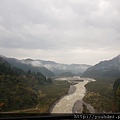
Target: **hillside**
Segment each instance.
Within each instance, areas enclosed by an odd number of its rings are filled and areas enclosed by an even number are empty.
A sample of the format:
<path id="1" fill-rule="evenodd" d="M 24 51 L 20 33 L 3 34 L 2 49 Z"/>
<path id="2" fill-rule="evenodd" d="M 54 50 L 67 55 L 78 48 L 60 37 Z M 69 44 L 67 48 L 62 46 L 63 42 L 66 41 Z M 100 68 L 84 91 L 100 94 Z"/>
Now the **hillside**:
<path id="1" fill-rule="evenodd" d="M 39 97 L 38 96 L 38 91 L 37 91 L 41 85 L 48 84 L 52 83 L 52 81 L 49 77 L 49 79 L 46 79 L 46 77 L 40 73 L 33 73 L 29 70 L 28 72 L 24 72 L 23 70 L 16 68 L 12 66 L 6 61 L 4 60 L 0 57 L 0 111 L 5 111 L 9 110 L 20 109 L 32 107 L 38 104 Z"/>
<path id="2" fill-rule="evenodd" d="M 114 112 L 120 112 L 120 78 L 119 78 L 117 79 L 116 79 L 113 86 L 114 100 Z"/>
<path id="3" fill-rule="evenodd" d="M 7 58 L 5 57 L 4 59 L 11 64 L 11 65 L 21 69 L 25 71 L 26 73 L 29 69 L 30 70 L 33 72 L 40 72 L 44 75 L 48 77 L 53 77 L 55 74 L 53 72 L 42 66 L 35 66 L 36 62 L 34 60 L 30 59 L 22 60 L 23 61 L 13 58 Z"/>
<path id="4" fill-rule="evenodd" d="M 30 70 L 29 70 L 26 72 L 19 68 L 15 67 L 6 61 L 1 57 L 0 58 L 0 112 L 1 116 L 6 117 L 7 113 L 31 113 L 48 113 L 50 109 L 54 102 L 58 99 L 63 95 L 67 93 L 70 86 L 70 85 L 71 84 L 66 81 L 55 81 L 50 78 L 46 78 L 42 73 L 38 72 L 33 72 Z M 9 114 L 9 116 L 14 116 L 13 114 Z M 54 90 L 54 95 L 53 93 Z M 3 115 L 6 114 L 5 116 Z"/>
<path id="5" fill-rule="evenodd" d="M 83 77 L 87 77 L 98 78 L 118 78 L 120 75 L 120 55 L 118 55 L 118 56 L 110 60 L 102 61 L 95 65 L 89 68 L 84 72 Z"/>
<path id="6" fill-rule="evenodd" d="M 70 72 L 64 72 L 62 73 L 57 76 L 62 77 L 72 77 L 76 75 Z"/>
<path id="7" fill-rule="evenodd" d="M 22 69 L 27 72 L 29 70 L 33 71 L 34 72 L 40 72 L 44 75 L 48 77 L 53 77 L 65 72 L 70 72 L 75 75 L 81 76 L 84 72 L 86 70 L 90 67 L 92 66 L 85 64 L 65 64 L 57 63 L 53 61 L 48 61 L 36 59 L 37 60 L 30 59 L 30 58 L 22 60 L 19 60 L 15 58 L 9 58 L 2 56 L 3 60 L 4 59 L 12 65 L 18 68 Z"/>

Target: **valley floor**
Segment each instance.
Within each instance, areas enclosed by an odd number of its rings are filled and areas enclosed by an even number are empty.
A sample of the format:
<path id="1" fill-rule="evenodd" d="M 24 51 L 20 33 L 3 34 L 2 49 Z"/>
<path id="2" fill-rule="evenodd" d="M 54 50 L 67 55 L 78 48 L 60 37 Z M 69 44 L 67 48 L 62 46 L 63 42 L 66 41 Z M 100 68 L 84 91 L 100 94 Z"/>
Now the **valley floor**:
<path id="1" fill-rule="evenodd" d="M 84 86 L 85 85 L 89 82 L 94 80 L 92 79 L 84 78 L 80 78 L 80 80 L 74 80 L 73 78 L 73 80 L 70 78 L 64 78 L 65 79 L 70 82 L 72 81 L 72 83 L 74 82 L 77 84 L 73 85 L 75 87 L 71 87 L 72 89 L 68 91 L 73 91 L 71 90 L 75 91 L 71 93 L 73 94 L 68 94 L 61 99 L 54 107 L 51 113 L 82 113 L 83 111 L 83 104 L 85 104 L 89 110 L 90 113 L 93 113 L 94 112 L 94 108 L 88 104 L 83 103 L 82 98 L 84 97 L 86 90 Z M 63 78 L 61 79 L 60 80 L 64 79 Z"/>
<path id="2" fill-rule="evenodd" d="M 113 99 L 112 98 L 112 88 L 114 81 L 98 80 L 94 81 L 91 79 L 87 79 L 83 81 L 78 82 L 78 81 L 74 83 L 71 79 L 61 79 L 60 81 L 58 80 L 53 80 L 53 83 L 49 85 L 45 86 L 41 86 L 41 88 L 39 92 L 40 96 L 40 100 L 38 105 L 37 105 L 32 108 L 21 110 L 17 110 L 5 112 L 0 112 L 5 114 L 10 113 L 39 113 L 50 113 L 48 112 L 55 113 L 93 113 L 97 112 L 100 113 L 107 112 L 111 112 L 112 110 Z M 87 88 L 87 92 L 86 90 Z M 92 81 L 94 82 L 91 82 Z"/>
<path id="3" fill-rule="evenodd" d="M 0 114 L 4 114 L 15 113 L 39 113 L 37 114 L 42 113 L 48 113 L 53 104 L 62 96 L 68 93 L 69 87 L 70 87 L 70 83 L 66 81 L 54 81 L 53 79 L 53 83 L 45 86 L 41 86 L 39 93 L 40 97 L 39 104 L 35 106 L 32 108 L 24 109 L 20 110 L 16 110 L 4 112 L 0 112 Z"/>
<path id="4" fill-rule="evenodd" d="M 103 79 L 99 79 L 93 82 L 89 83 L 86 85 L 85 86 L 87 90 L 86 94 L 83 99 L 83 101 L 86 101 L 84 102 L 91 104 L 96 110 L 97 108 L 97 112 L 100 113 L 107 113 L 111 112 L 110 113 L 112 112 L 114 107 L 113 92 L 113 88 L 114 80 L 107 80 Z"/>

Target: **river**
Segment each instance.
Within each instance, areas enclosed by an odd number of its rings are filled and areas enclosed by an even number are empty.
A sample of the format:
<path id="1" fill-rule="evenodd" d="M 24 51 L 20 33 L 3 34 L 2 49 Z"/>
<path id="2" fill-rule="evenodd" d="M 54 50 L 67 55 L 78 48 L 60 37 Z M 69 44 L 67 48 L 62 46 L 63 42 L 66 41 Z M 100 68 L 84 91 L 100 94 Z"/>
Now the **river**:
<path id="1" fill-rule="evenodd" d="M 89 82 L 94 81 L 94 79 L 87 78 L 73 77 L 75 78 L 70 77 L 68 78 L 59 78 L 56 80 L 67 80 L 68 82 L 72 82 L 73 84 L 74 80 L 76 84 L 75 85 L 73 85 L 74 87 L 72 88 L 75 88 L 75 91 L 70 94 L 65 95 L 53 108 L 51 112 L 52 113 L 82 113 L 83 109 L 83 103 L 82 98 L 84 97 L 86 90 L 86 88 L 84 86 Z M 90 105 L 86 103 L 84 103 L 87 107 L 88 109 L 91 113 L 95 112 L 93 107 Z M 84 81 L 79 81 L 79 80 L 83 80 Z M 76 79 L 77 79 L 77 83 L 76 83 Z"/>

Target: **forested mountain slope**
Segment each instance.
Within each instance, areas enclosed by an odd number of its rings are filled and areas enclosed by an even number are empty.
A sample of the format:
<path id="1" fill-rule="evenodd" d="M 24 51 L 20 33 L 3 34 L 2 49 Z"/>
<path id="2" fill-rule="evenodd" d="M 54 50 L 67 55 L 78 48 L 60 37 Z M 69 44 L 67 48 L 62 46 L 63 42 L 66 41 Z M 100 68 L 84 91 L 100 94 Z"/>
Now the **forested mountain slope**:
<path id="1" fill-rule="evenodd" d="M 6 61 L 4 60 L 0 57 L 0 111 L 4 111 L 20 109 L 33 107 L 33 106 L 37 105 L 39 100 L 38 91 L 40 87 L 41 86 L 43 85 L 52 83 L 52 80 L 50 78 L 46 79 L 46 78 L 43 74 L 39 73 L 32 73 L 29 69 L 28 72 L 24 72 L 23 70 L 16 68 L 12 66 Z"/>
<path id="2" fill-rule="evenodd" d="M 34 65 L 35 64 L 37 63 L 33 61 L 35 60 L 29 59 L 27 59 L 23 61 L 13 58 L 5 58 L 7 57 L 3 58 L 12 65 L 23 70 L 27 72 L 29 70 L 31 70 L 33 72 L 39 72 L 48 77 L 52 77 L 56 75 L 53 73 L 53 72 L 42 66 L 36 66 L 31 64 L 31 61 Z"/>
<path id="3" fill-rule="evenodd" d="M 95 65 L 89 68 L 84 72 L 83 77 L 87 77 L 98 78 L 118 78 L 120 75 L 120 55 L 118 55 L 118 56 L 110 60 L 104 61 L 102 61 Z"/>

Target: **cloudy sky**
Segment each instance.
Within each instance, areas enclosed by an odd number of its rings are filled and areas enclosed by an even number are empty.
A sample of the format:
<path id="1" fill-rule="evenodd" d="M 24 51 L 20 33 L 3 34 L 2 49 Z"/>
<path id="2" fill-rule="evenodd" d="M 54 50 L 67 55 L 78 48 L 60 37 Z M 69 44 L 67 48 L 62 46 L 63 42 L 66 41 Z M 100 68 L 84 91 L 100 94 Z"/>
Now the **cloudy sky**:
<path id="1" fill-rule="evenodd" d="M 93 65 L 97 63 L 102 60 L 110 59 L 120 54 L 120 0 L 0 0 L 0 54 L 9 57 L 15 57 L 19 59 L 31 58 L 36 59 L 53 60 L 60 63 L 69 63 L 67 64 L 76 63 L 84 63 Z"/>

